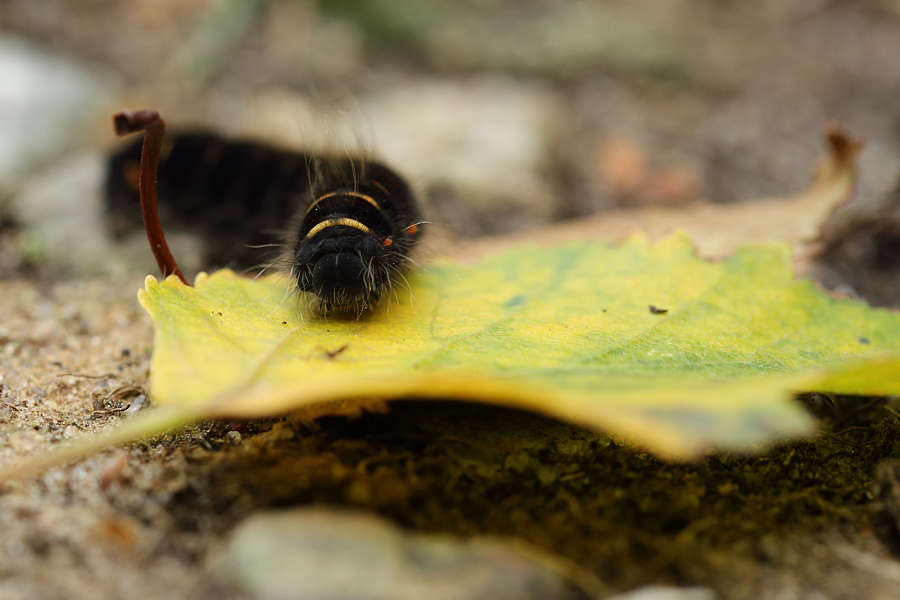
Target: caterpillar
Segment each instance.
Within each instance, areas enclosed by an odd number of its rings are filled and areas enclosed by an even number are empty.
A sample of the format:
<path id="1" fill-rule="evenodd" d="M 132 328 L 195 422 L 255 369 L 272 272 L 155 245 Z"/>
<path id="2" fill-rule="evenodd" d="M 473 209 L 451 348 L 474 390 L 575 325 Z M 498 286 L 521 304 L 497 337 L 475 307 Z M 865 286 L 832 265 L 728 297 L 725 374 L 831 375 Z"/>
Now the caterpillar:
<path id="1" fill-rule="evenodd" d="M 274 263 L 285 269 L 299 292 L 313 295 L 321 312 L 354 312 L 358 315 L 375 306 L 411 263 L 410 252 L 420 239 L 425 224 L 410 186 L 391 168 L 379 162 L 351 156 L 330 156 L 294 152 L 252 141 L 230 139 L 205 131 L 187 131 L 168 135 L 163 142 L 157 181 L 160 212 L 164 225 L 186 227 L 200 234 L 204 240 L 206 264 L 255 269 L 270 260 L 273 246 L 281 250 Z M 105 188 L 107 226 L 116 237 L 141 224 L 137 185 L 142 140 L 136 140 L 110 155 Z"/>

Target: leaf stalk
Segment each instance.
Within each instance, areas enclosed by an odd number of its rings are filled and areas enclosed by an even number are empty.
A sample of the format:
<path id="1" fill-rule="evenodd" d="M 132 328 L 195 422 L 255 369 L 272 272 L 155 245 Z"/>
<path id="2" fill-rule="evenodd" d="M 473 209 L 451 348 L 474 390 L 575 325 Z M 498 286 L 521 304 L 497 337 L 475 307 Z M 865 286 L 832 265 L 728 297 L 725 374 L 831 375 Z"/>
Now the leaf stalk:
<path id="1" fill-rule="evenodd" d="M 144 224 L 150 246 L 164 277 L 174 274 L 186 285 L 191 286 L 178 266 L 167 245 L 158 212 L 156 186 L 158 163 L 165 126 L 165 122 L 156 110 L 141 110 L 137 111 L 121 111 L 113 116 L 115 132 L 120 136 L 138 132 L 145 132 L 142 150 L 139 185 L 141 206 Z"/>

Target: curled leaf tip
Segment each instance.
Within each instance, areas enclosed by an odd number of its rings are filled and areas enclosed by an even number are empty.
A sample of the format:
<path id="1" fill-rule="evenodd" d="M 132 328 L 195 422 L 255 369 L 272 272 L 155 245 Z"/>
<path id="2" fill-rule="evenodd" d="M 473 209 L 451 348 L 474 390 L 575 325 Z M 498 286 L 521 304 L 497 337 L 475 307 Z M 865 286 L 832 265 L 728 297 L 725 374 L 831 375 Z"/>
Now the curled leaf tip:
<path id="1" fill-rule="evenodd" d="M 864 142 L 854 137 L 839 125 L 831 124 L 826 131 L 826 136 L 833 159 L 840 164 L 852 164 L 864 146 Z"/>
<path id="2" fill-rule="evenodd" d="M 124 110 L 117 113 L 113 116 L 114 126 L 116 133 L 121 136 L 145 130 L 160 123 L 160 117 L 157 111 L 149 109 L 134 111 Z"/>

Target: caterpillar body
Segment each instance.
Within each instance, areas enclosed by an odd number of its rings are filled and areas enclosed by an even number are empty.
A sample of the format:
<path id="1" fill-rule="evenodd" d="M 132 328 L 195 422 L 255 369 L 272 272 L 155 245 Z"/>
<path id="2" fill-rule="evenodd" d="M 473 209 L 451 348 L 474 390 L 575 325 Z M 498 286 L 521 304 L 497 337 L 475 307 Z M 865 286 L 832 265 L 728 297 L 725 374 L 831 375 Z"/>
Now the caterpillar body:
<path id="1" fill-rule="evenodd" d="M 315 155 L 288 151 L 252 141 L 231 140 L 210 132 L 195 131 L 171 134 L 165 139 L 158 170 L 159 209 L 165 224 L 187 227 L 203 235 L 207 264 L 253 268 L 271 261 L 273 245 L 282 248 L 277 262 L 288 272 L 298 291 L 314 295 L 323 313 L 348 311 L 358 314 L 375 305 L 410 263 L 410 253 L 422 235 L 424 222 L 412 191 L 403 178 L 383 163 L 349 156 Z M 137 199 L 137 175 L 142 147 L 139 139 L 115 152 L 110 158 L 106 186 L 106 217 L 111 231 L 117 236 L 140 224 L 141 214 Z"/>

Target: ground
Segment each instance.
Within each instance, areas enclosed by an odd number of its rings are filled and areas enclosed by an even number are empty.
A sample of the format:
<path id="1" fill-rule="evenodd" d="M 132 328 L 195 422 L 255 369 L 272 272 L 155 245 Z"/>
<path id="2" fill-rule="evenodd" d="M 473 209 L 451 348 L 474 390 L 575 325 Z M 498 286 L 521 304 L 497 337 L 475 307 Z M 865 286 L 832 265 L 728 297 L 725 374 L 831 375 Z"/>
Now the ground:
<path id="1" fill-rule="evenodd" d="M 134 295 L 151 266 L 108 269 L 53 261 L 52 241 L 62 241 L 59 257 L 88 247 L 13 210 L 24 191 L 68 173 L 71 156 L 101 159 L 112 143 L 107 115 L 122 105 L 154 105 L 174 124 L 199 121 L 284 142 L 285 122 L 303 121 L 302 103 L 330 88 L 348 89 L 380 140 L 379 150 L 413 177 L 453 240 L 534 227 L 611 208 L 687 203 L 701 198 L 725 203 L 802 189 L 828 121 L 837 121 L 867 142 L 851 233 L 835 228 L 829 284 L 885 305 L 900 305 L 896 284 L 896 196 L 891 195 L 900 163 L 897 96 L 900 11 L 896 2 L 770 1 L 749 6 L 705 0 L 622 2 L 570 9 L 568 3 L 459 3 L 460 12 L 434 0 L 421 11 L 395 11 L 403 2 L 373 2 L 371 11 L 340 1 L 324 12 L 305 2 L 12 1 L 0 8 L 4 30 L 92 68 L 105 99 L 57 136 L 29 165 L 0 173 L 0 461 L 10 464 L 72 439 L 102 432 L 153 405 L 146 395 L 153 331 Z M 752 456 L 713 454 L 691 464 L 671 464 L 616 443 L 605 436 L 522 413 L 459 403 L 402 402 L 362 417 L 207 423 L 110 450 L 0 487 L 0 597 L 7 598 L 251 598 L 235 579 L 208 569 L 239 522 L 270 509 L 330 505 L 379 513 L 409 531 L 520 541 L 573 586 L 572 597 L 603 597 L 651 583 L 708 588 L 720 599 L 896 598 L 900 593 L 897 461 L 900 430 L 892 398 L 798 398 L 821 418 L 821 436 L 783 443 Z M 207 46 L 195 33 L 216 5 L 233 17 L 245 5 L 256 11 Z M 854 241 L 876 226 L 885 241 L 873 251 Z M 56 204 L 86 212 L 63 184 Z M 456 115 L 457 122 L 434 124 L 434 112 Z M 612 45 L 587 43 L 612 36 Z"/>
<path id="2" fill-rule="evenodd" d="M 356 419 L 324 418 L 312 426 L 293 418 L 254 422 L 213 422 L 100 453 L 80 462 L 5 486 L 0 501 L 4 534 L 0 579 L 5 598 L 248 597 L 206 573 L 206 560 L 238 522 L 264 509 L 327 504 L 375 511 L 414 531 L 521 539 L 560 558 L 588 591 L 605 595 L 649 583 L 707 586 L 723 598 L 889 598 L 900 592 L 891 546 L 899 531 L 889 516 L 892 495 L 878 496 L 876 473 L 879 463 L 897 456 L 900 426 L 883 401 L 838 397 L 836 407 L 821 398 L 806 401 L 823 416 L 823 434 L 816 439 L 778 444 L 757 457 L 714 454 L 694 464 L 670 464 L 615 443 L 600 435 L 518 412 L 462 403 L 408 402 L 393 403 L 388 414 L 370 413 Z M 102 431 L 144 409 L 152 335 L 149 321 L 132 298 L 136 280 L 98 280 L 41 285 L 32 281 L 6 281 L 2 301 L 2 458 L 5 462 L 43 451 L 70 438 Z"/>

